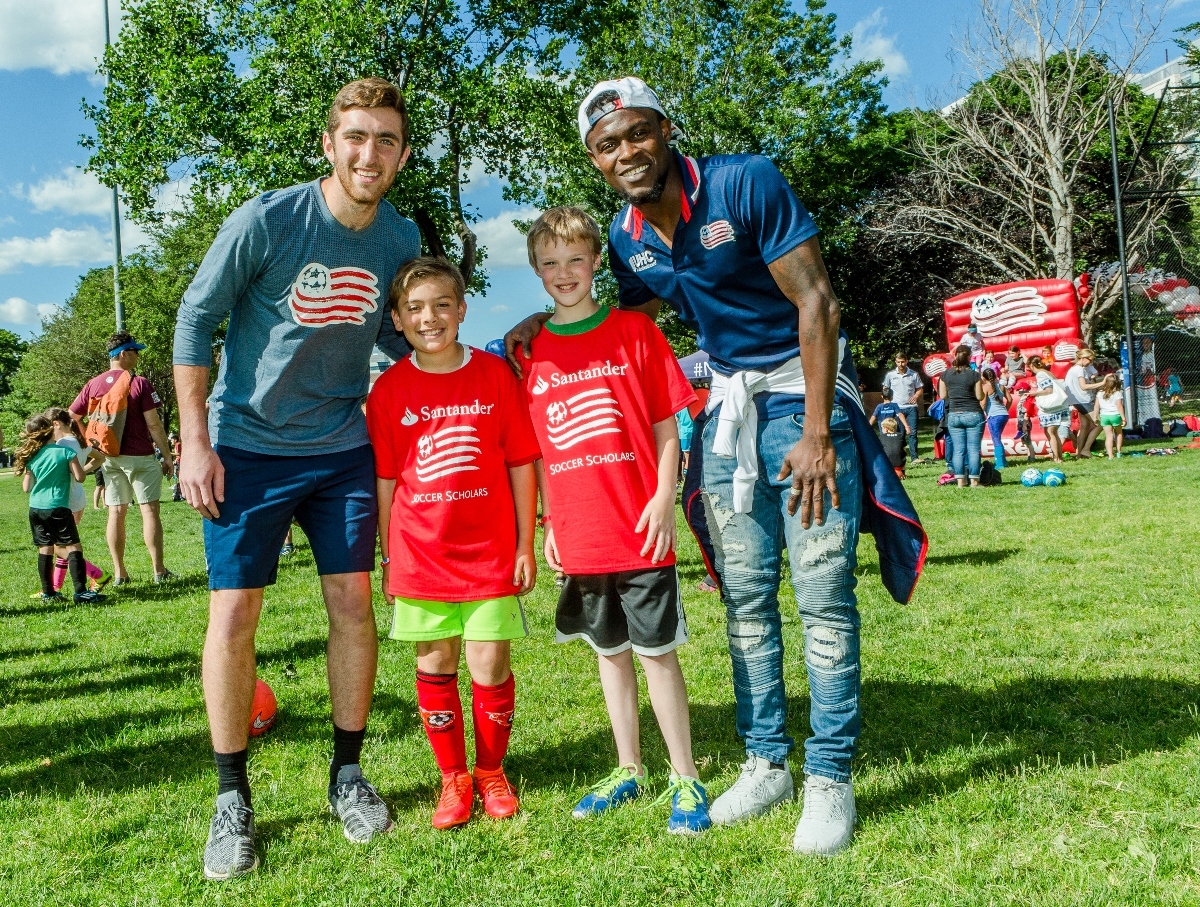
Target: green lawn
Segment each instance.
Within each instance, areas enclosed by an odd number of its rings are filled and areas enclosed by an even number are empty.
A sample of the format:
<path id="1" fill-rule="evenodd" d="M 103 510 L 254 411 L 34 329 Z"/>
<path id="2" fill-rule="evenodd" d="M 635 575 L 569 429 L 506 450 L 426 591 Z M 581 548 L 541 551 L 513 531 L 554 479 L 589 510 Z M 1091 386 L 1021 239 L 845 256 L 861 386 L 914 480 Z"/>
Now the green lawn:
<path id="1" fill-rule="evenodd" d="M 199 521 L 184 504 L 165 504 L 169 566 L 184 579 L 169 591 L 142 582 L 97 606 L 46 606 L 29 598 L 37 583 L 22 493 L 9 475 L 0 484 L 0 903 L 69 905 L 168 904 L 661 905 L 1196 904 L 1200 899 L 1200 519 L 1200 449 L 1172 457 L 1068 463 L 1065 488 L 936 488 L 937 466 L 917 467 L 908 485 L 933 540 L 926 571 L 911 605 L 891 603 L 881 587 L 870 537 L 860 547 L 865 723 L 855 774 L 860 823 L 853 848 L 828 862 L 795 857 L 789 849 L 798 803 L 751 824 L 684 841 L 666 834 L 664 809 L 638 804 L 588 825 L 570 819 L 570 805 L 615 762 L 592 656 L 582 644 L 552 645 L 554 585 L 546 573 L 526 605 L 534 636 L 515 648 L 519 711 L 508 768 L 523 795 L 523 813 L 509 824 L 478 821 L 458 833 L 436 833 L 428 825 L 438 777 L 415 711 L 412 653 L 385 640 L 363 767 L 395 810 L 397 832 L 364 848 L 347 843 L 323 804 L 330 733 L 323 655 L 325 623 L 305 542 L 269 591 L 259 638 L 260 670 L 281 701 L 278 726 L 251 750 L 262 869 L 250 879 L 219 886 L 201 881 L 201 854 L 216 787 L 198 678 L 206 599 Z M 693 591 L 702 569 L 689 536 L 679 558 L 693 642 L 682 650 L 701 774 L 715 794 L 733 781 L 742 753 L 735 735 L 723 612 L 716 598 Z M 801 626 L 793 619 L 785 626 L 792 733 L 805 737 L 807 706 Z M 647 706 L 642 712 L 648 765 L 665 781 L 665 756 Z M 102 514 L 89 511 L 83 526 L 85 552 L 105 564 Z M 131 542 L 134 578 L 150 575 L 145 551 Z"/>

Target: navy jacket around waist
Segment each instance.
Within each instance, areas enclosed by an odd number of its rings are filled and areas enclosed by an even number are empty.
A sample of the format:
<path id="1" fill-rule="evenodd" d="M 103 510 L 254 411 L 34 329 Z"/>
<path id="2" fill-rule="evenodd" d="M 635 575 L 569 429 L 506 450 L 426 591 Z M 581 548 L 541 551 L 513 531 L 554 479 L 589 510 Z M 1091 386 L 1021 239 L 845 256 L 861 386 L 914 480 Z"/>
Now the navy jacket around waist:
<path id="1" fill-rule="evenodd" d="M 923 568 L 928 548 L 928 539 L 913 504 L 888 460 L 877 435 L 869 423 L 860 399 L 845 393 L 839 387 L 834 399 L 847 413 L 858 452 L 863 490 L 860 530 L 873 536 L 879 559 L 881 580 L 894 600 L 903 604 L 910 600 Z M 695 420 L 689 463 L 682 496 L 685 517 L 700 546 L 708 572 L 717 583 L 722 581 L 715 568 L 714 548 L 700 493 L 703 456 L 703 427 L 713 414 L 701 413 Z M 853 379 L 851 386 L 857 387 L 857 378 L 848 350 L 839 369 Z"/>

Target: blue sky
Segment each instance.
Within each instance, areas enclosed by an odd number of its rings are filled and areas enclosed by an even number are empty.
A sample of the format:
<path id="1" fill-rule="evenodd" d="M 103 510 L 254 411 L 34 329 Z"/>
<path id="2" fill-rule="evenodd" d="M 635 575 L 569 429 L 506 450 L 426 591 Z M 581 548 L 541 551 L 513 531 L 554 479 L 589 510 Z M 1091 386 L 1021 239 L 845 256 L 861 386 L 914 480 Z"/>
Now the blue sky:
<path id="1" fill-rule="evenodd" d="M 104 40 L 99 0 L 0 0 L 0 109 L 7 128 L 0 132 L 0 326 L 28 337 L 37 333 L 42 317 L 67 298 L 86 269 L 112 262 L 108 191 L 79 169 L 88 157 L 77 141 L 91 127 L 79 108 L 82 100 L 98 101 L 102 87 L 93 70 Z M 975 0 L 829 0 L 827 9 L 837 15 L 839 31 L 855 35 L 855 55 L 883 60 L 890 82 L 885 97 L 892 108 L 942 105 L 957 97 L 955 68 L 949 56 L 954 35 L 967 28 Z M 475 228 L 490 251 L 491 289 L 486 297 L 472 299 L 462 338 L 480 346 L 532 311 L 540 311 L 549 301 L 524 259 L 523 240 L 510 223 L 514 216 L 529 216 L 503 200 L 496 180 L 476 179 L 464 196 L 484 218 Z M 1147 54 L 1146 70 L 1180 54 L 1171 41 L 1171 30 L 1200 19 L 1200 0 L 1169 0 L 1163 39 Z M 128 221 L 121 232 L 126 253 L 146 240 L 142 231 Z M 115 30 L 117 0 L 110 0 Z"/>

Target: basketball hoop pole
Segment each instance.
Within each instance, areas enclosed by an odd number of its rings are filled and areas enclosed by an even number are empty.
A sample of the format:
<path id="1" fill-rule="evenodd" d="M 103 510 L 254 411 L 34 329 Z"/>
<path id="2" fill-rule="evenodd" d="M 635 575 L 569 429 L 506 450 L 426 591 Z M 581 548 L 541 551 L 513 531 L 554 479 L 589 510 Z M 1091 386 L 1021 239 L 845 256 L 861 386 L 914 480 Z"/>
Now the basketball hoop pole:
<path id="1" fill-rule="evenodd" d="M 113 267 L 113 288 L 116 331 L 124 330 L 125 314 L 121 296 L 120 275 L 122 257 L 120 205 L 117 186 L 112 187 L 112 210 L 111 215 L 112 223 L 114 256 Z M 103 0 L 103 14 L 106 52 L 110 45 L 109 0 Z M 106 89 L 111 83 L 111 76 L 106 72 Z M 118 10 L 120 5 L 118 0 Z"/>
<path id="2" fill-rule="evenodd" d="M 1127 381 L 1129 392 L 1130 410 L 1128 422 L 1131 429 L 1138 425 L 1137 412 L 1138 403 L 1135 381 L 1136 364 L 1129 291 L 1124 228 L 1123 223 L 1123 204 L 1119 170 L 1117 138 L 1114 103 L 1111 95 L 1107 101 L 1114 187 L 1115 216 L 1117 232 L 1126 345 L 1128 358 Z"/>

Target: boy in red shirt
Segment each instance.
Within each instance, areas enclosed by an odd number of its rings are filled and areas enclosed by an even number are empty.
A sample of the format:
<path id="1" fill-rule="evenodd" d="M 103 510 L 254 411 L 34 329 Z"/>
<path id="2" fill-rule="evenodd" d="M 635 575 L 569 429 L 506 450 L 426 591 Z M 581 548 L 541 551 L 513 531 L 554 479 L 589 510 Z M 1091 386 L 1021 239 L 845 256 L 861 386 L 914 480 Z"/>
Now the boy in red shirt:
<path id="1" fill-rule="evenodd" d="M 584 796 L 572 813 L 581 819 L 623 804 L 642 794 L 646 777 L 640 753 L 637 682 L 632 655 L 637 652 L 647 679 L 650 698 L 671 758 L 669 831 L 693 835 L 709 828 L 708 801 L 693 760 L 686 689 L 675 648 L 688 638 L 675 565 L 675 502 L 679 447 L 675 414 L 696 399 L 664 337 L 647 316 L 599 307 L 590 291 L 600 261 L 601 239 L 597 224 L 579 208 L 554 208 L 534 221 L 527 238 L 530 261 L 555 303 L 555 312 L 531 345 L 532 357 L 523 363 L 528 405 L 544 459 L 537 465 L 545 519 L 545 558 L 552 569 L 567 574 L 556 612 L 557 641 L 584 639 L 598 654 L 602 686 L 616 742 L 619 767 Z"/>
<path id="2" fill-rule="evenodd" d="M 515 688 L 510 666 L 510 640 L 528 635 L 519 596 L 533 588 L 535 580 L 536 460 L 540 455 L 518 384 L 502 359 L 457 343 L 457 332 L 466 312 L 465 285 L 457 267 L 442 259 L 417 258 L 402 266 L 393 280 L 389 300 L 395 325 L 415 351 L 379 377 L 366 402 L 368 427 L 375 453 L 384 596 L 394 609 L 391 637 L 416 642 L 418 707 L 443 778 L 442 796 L 431 820 L 435 828 L 451 828 L 469 821 L 475 788 L 488 815 L 502 819 L 516 814 L 519 799 L 502 771 L 514 714 Z M 471 676 L 476 758 L 474 774 L 468 773 L 457 669 L 463 647 Z"/>

